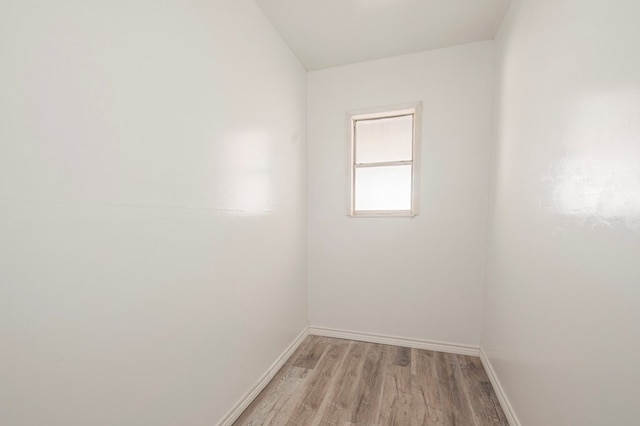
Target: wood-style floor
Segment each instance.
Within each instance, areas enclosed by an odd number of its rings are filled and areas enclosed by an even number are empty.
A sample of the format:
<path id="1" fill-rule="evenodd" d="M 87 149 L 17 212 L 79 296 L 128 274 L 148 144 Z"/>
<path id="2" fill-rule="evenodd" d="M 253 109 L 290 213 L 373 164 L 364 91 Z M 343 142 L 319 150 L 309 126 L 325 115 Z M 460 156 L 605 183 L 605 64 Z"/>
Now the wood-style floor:
<path id="1" fill-rule="evenodd" d="M 272 380 L 233 425 L 297 425 L 301 426 L 330 425 L 348 426 L 427 425 L 468 426 L 509 425 L 479 358 L 422 350 L 314 336 L 309 336 Z"/>

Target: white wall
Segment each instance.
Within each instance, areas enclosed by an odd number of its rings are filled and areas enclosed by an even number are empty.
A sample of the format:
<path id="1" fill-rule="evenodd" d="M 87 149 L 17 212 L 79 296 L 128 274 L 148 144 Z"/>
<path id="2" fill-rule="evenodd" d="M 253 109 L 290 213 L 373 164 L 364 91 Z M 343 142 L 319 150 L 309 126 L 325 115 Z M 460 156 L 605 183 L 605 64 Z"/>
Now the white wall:
<path id="1" fill-rule="evenodd" d="M 640 116 L 640 58 L 638 54 L 640 3 L 635 0 L 530 0 L 514 3 L 499 35 L 495 177 L 488 280 L 486 289 L 482 343 L 522 424 L 534 426 L 597 425 L 637 425 L 640 414 L 637 398 L 640 379 Z"/>
<path id="2" fill-rule="evenodd" d="M 309 267 L 310 325 L 466 344 L 478 344 L 480 337 L 481 304 L 488 188 L 488 148 L 490 143 L 493 49 L 491 41 L 311 72 L 308 76 Z M 355 109 L 409 102 L 423 100 L 420 214 L 414 218 L 351 218 L 347 216 L 347 142 L 345 134 L 345 112 Z"/>
<path id="3" fill-rule="evenodd" d="M 94 2 L 78 1 L 10 0 L 0 4 L 0 425 L 31 425 L 211 425 L 219 421 L 307 324 L 305 148 L 306 73 L 253 1 L 122 0 Z"/>

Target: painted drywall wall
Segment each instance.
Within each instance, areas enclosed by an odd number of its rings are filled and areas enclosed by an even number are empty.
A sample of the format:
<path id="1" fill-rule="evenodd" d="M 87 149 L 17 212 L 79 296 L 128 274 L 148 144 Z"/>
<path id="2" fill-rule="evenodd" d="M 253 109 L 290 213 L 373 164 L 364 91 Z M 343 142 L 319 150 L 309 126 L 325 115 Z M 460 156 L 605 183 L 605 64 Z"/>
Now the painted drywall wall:
<path id="1" fill-rule="evenodd" d="M 491 124 L 493 48 L 492 41 L 310 72 L 308 76 L 309 283 L 310 325 L 464 344 L 478 344 L 480 337 L 481 305 L 489 171 L 488 167 Z M 347 216 L 348 165 L 345 123 L 347 111 L 357 109 L 404 103 L 423 101 L 421 151 L 420 214 L 414 218 L 352 218 Z"/>
<path id="2" fill-rule="evenodd" d="M 80 1 L 8 0 L 0 5 L 0 350 L 0 425 L 21 425 L 215 425 L 268 368 L 307 324 L 305 135 L 306 72 L 252 0 L 217 1 L 147 0 L 86 2 Z"/>
<path id="3" fill-rule="evenodd" d="M 640 416 L 636 387 L 640 379 L 640 144 L 640 56 L 638 52 L 640 3 L 633 0 L 610 2 L 597 0 L 531 0 L 514 2 L 498 38 L 496 112 L 495 181 L 493 187 L 488 276 L 485 298 L 482 344 L 522 424 L 553 426 L 576 425 L 636 425 Z"/>

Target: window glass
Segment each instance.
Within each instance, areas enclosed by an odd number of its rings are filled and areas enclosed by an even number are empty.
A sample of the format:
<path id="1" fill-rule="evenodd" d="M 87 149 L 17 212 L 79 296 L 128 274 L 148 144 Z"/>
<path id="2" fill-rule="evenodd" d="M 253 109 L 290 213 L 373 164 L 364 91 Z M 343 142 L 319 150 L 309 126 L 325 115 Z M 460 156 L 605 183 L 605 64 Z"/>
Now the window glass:
<path id="1" fill-rule="evenodd" d="M 354 206 L 356 211 L 411 210 L 412 182 L 412 165 L 403 165 L 401 166 L 363 167 L 355 169 L 355 201 Z"/>

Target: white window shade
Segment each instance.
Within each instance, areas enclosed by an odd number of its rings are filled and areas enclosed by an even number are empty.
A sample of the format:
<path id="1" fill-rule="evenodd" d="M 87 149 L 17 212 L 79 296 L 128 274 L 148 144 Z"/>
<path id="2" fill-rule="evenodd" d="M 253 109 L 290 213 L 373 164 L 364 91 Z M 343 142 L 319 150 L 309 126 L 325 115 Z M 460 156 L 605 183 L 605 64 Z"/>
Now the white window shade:
<path id="1" fill-rule="evenodd" d="M 403 116 L 384 118 L 357 120 L 355 123 L 355 162 L 359 164 L 400 161 L 407 161 L 412 159 L 413 143 L 413 115 L 403 115 Z"/>

